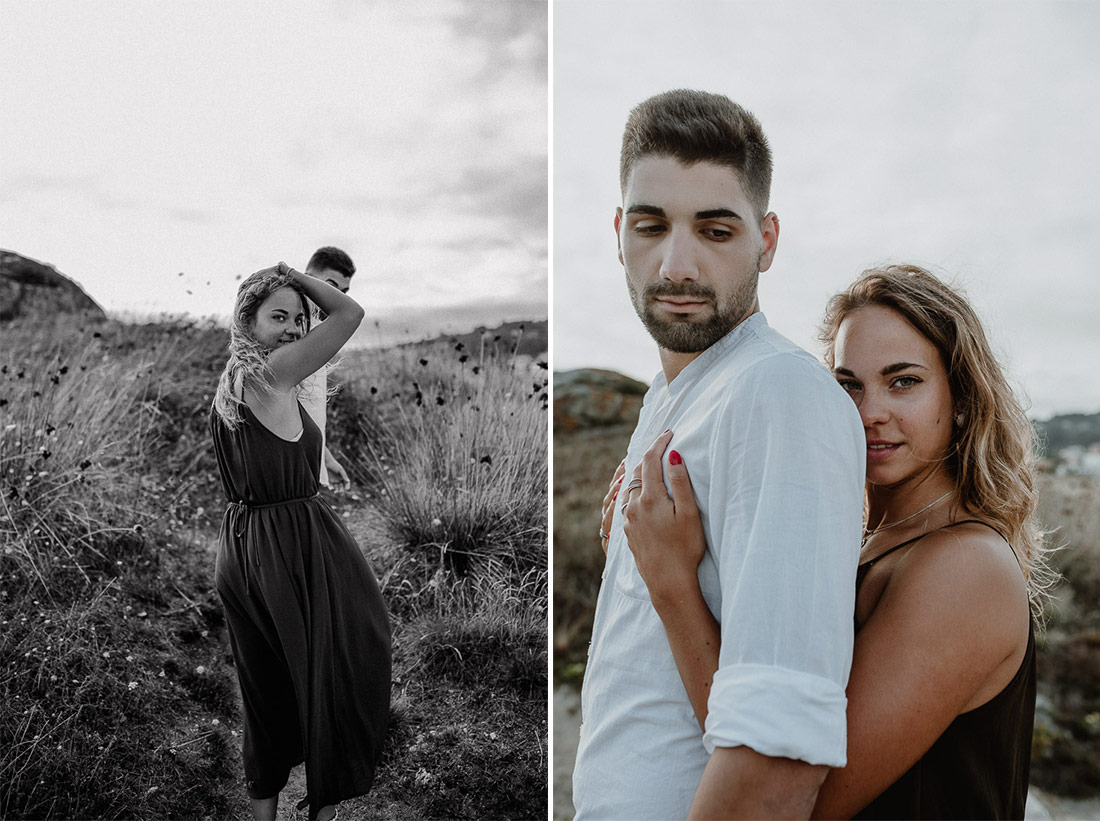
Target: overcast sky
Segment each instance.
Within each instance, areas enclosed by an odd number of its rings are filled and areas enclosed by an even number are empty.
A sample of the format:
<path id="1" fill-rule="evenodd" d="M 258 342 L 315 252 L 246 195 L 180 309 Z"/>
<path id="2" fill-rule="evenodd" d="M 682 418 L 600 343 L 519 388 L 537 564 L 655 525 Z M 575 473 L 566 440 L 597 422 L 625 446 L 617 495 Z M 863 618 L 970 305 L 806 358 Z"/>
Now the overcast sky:
<path id="1" fill-rule="evenodd" d="M 631 107 L 654 93 L 681 86 L 725 93 L 757 114 L 770 138 L 775 161 L 771 206 L 782 219 L 776 263 L 761 278 L 761 306 L 774 328 L 819 355 L 815 333 L 827 298 L 873 264 L 892 260 L 922 263 L 964 288 L 979 311 L 1009 373 L 1037 418 L 1070 411 L 1100 412 L 1100 381 L 1093 372 L 1100 360 L 1100 137 L 1100 3 L 1081 0 L 1046 2 L 678 2 L 556 0 L 554 7 L 554 368 L 607 367 L 650 382 L 659 365 L 654 345 L 631 309 L 617 256 L 611 218 L 620 200 L 617 175 L 621 131 Z"/>
<path id="2" fill-rule="evenodd" d="M 282 259 L 302 269 L 315 247 L 332 243 L 347 250 L 360 268 L 351 290 L 373 318 L 392 328 L 464 330 L 509 319 L 541 319 L 547 316 L 547 13 L 540 0 L 274 0 L 266 2 L 3 1 L 0 20 L 0 246 L 51 264 L 76 280 L 110 312 L 228 315 L 239 277 Z"/>

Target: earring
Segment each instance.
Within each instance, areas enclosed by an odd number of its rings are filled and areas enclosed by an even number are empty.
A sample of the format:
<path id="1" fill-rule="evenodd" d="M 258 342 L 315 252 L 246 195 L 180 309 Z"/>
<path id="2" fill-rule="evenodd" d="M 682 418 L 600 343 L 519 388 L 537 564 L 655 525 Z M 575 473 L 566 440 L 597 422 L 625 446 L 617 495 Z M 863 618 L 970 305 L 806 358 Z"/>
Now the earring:
<path id="1" fill-rule="evenodd" d="M 961 427 L 965 421 L 965 413 L 959 413 L 954 417 L 955 427 Z"/>

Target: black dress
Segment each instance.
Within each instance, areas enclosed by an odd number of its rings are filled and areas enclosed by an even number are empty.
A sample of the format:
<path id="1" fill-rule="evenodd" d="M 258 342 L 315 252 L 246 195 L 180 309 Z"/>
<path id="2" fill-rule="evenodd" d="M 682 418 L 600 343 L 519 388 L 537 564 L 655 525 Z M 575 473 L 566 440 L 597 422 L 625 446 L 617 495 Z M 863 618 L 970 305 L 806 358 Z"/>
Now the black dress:
<path id="1" fill-rule="evenodd" d="M 291 767 L 305 761 L 310 819 L 323 807 L 369 791 L 388 724 L 391 681 L 391 643 L 388 616 L 377 583 L 360 549 L 335 512 L 317 494 L 322 437 L 319 430 L 299 404 L 304 431 L 298 441 L 287 441 L 271 432 L 243 405 L 240 425 L 232 431 L 212 409 L 210 425 L 222 483 L 230 502 L 222 523 L 216 565 L 216 586 L 225 610 L 244 706 L 243 758 L 250 797 L 272 797 L 285 786 Z"/>
<path id="2" fill-rule="evenodd" d="M 919 760 L 884 792 L 853 817 L 857 819 L 1022 819 L 1027 795 L 1036 693 L 1036 664 L 1034 640 L 1034 623 L 1030 621 L 1027 647 L 1019 669 L 1005 688 L 988 702 L 957 717 Z M 857 591 L 871 565 L 889 553 L 909 545 L 928 533 L 897 545 L 859 568 L 857 579 Z M 969 523 L 986 524 L 975 520 L 965 520 L 947 526 Z"/>

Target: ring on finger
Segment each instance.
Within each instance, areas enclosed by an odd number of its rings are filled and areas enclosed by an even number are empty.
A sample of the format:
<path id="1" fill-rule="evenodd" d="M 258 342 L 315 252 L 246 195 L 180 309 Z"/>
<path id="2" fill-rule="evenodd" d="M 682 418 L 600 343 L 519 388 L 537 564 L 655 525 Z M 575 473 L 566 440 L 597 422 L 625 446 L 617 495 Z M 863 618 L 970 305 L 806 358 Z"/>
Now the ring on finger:
<path id="1" fill-rule="evenodd" d="M 627 487 L 627 492 L 629 495 L 629 492 L 636 488 L 641 488 L 643 484 L 642 478 L 633 478 Z"/>
<path id="2" fill-rule="evenodd" d="M 604 531 L 602 527 L 601 527 L 599 531 L 599 535 L 601 540 L 604 540 L 609 539 L 609 534 Z"/>

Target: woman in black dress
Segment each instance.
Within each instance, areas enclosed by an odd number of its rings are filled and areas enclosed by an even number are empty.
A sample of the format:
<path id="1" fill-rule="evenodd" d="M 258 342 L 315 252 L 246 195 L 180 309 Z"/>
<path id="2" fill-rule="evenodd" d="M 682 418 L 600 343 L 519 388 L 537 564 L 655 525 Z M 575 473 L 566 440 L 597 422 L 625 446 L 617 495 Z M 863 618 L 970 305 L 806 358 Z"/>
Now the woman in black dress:
<path id="1" fill-rule="evenodd" d="M 279 795 L 293 766 L 305 761 L 310 819 L 335 818 L 337 802 L 369 791 L 388 723 L 390 688 L 390 634 L 387 613 L 377 584 L 359 548 L 339 518 L 317 494 L 322 435 L 296 398 L 299 382 L 325 365 L 348 340 L 363 318 L 363 308 L 339 290 L 281 264 L 249 276 L 239 288 L 231 329 L 230 357 L 220 380 L 211 413 L 211 430 L 223 485 L 230 501 L 222 524 L 216 566 L 216 586 L 224 606 L 244 705 L 243 764 L 255 819 L 275 819 Z M 310 330 L 309 297 L 329 318 Z"/>
<path id="2" fill-rule="evenodd" d="M 854 655 L 847 693 L 848 765 L 827 773 L 813 815 L 826 818 L 1021 818 L 1027 793 L 1036 675 L 1032 617 L 1051 573 L 1045 567 L 1042 533 L 1035 522 L 1034 432 L 995 359 L 977 317 L 963 298 L 930 274 L 912 265 L 870 270 L 829 302 L 822 334 L 828 366 L 859 408 L 867 439 L 867 512 L 856 586 Z M 695 570 L 706 548 L 687 470 L 675 447 L 675 432 L 664 434 L 648 451 L 638 472 L 641 488 L 625 488 L 626 499 L 615 500 L 622 478 L 619 471 L 605 500 L 604 531 L 621 502 L 624 506 L 626 536 L 672 647 L 681 676 L 701 726 L 706 723 L 708 686 L 717 668 L 720 630 L 699 592 Z"/>

